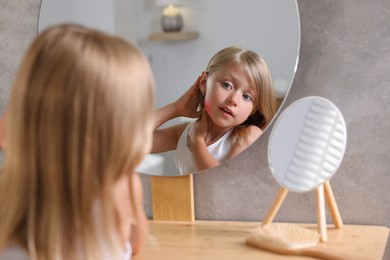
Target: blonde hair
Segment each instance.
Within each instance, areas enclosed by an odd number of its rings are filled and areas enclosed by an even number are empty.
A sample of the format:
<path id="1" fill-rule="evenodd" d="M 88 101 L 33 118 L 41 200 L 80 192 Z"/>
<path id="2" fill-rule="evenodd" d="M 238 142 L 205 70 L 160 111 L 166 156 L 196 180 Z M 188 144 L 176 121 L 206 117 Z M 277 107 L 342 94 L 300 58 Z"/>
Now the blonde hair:
<path id="1" fill-rule="evenodd" d="M 76 25 L 64 24 L 48 28 L 35 39 L 23 60 L 14 83 L 8 112 L 7 139 L 7 148 L 3 170 L 0 174 L 0 248 L 4 247 L 11 241 L 16 241 L 27 249 L 31 259 L 102 259 L 119 255 L 121 250 L 118 240 L 117 214 L 114 208 L 112 193 L 113 183 L 125 174 L 130 174 L 150 149 L 153 128 L 152 119 L 154 108 L 154 84 L 149 64 L 142 54 L 129 43 L 117 37 Z"/>
<path id="2" fill-rule="evenodd" d="M 207 72 L 209 76 L 216 71 L 227 65 L 240 65 L 251 81 L 254 88 L 255 97 L 254 100 L 255 111 L 240 126 L 255 125 L 263 130 L 269 124 L 276 112 L 276 96 L 270 71 L 266 63 L 259 55 L 252 51 L 236 46 L 230 46 L 219 51 L 213 56 L 209 62 L 205 71 Z M 201 107 L 204 106 L 204 97 L 198 97 L 202 100 L 200 101 Z"/>

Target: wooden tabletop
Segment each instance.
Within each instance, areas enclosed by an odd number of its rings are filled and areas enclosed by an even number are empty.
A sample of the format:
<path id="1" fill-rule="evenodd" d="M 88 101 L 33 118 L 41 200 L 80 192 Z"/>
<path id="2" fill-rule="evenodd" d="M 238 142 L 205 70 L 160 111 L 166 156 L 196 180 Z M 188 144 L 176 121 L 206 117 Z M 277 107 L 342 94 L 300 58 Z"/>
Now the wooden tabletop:
<path id="1" fill-rule="evenodd" d="M 195 260 L 219 260 L 236 259 L 240 260 L 263 259 L 271 260 L 282 259 L 312 259 L 308 257 L 290 256 L 285 256 L 250 247 L 245 244 L 245 240 L 248 236 L 250 230 L 259 226 L 259 222 L 232 222 L 210 221 L 181 222 L 161 221 L 149 221 L 149 227 L 150 235 L 146 248 L 138 255 L 133 257 L 134 260 L 164 259 Z M 328 239 L 327 243 L 319 243 L 318 247 L 325 247 L 330 250 L 350 255 L 352 259 L 359 257 L 359 259 L 382 259 L 386 246 L 389 233 L 389 228 L 381 226 L 351 225 L 345 225 L 340 229 L 336 229 L 330 224 L 327 229 Z M 301 226 L 315 230 L 318 228 L 315 224 L 300 224 Z"/>

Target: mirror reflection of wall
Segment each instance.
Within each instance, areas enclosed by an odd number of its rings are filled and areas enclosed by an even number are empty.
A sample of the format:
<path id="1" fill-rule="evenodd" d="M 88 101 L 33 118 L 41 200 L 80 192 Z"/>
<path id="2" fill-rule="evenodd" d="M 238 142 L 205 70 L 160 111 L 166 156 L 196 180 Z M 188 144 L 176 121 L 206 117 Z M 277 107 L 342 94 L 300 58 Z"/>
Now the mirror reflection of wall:
<path id="1" fill-rule="evenodd" d="M 237 45 L 255 51 L 263 57 L 271 70 L 280 104 L 292 83 L 297 63 L 300 44 L 300 28 L 297 3 L 293 1 L 276 0 L 272 1 L 260 0 L 229 1 L 219 0 L 209 1 L 205 0 L 187 1 L 180 8 L 184 21 L 183 31 L 195 31 L 199 33 L 199 37 L 193 40 L 176 42 L 154 42 L 148 41 L 149 33 L 161 31 L 159 20 L 162 7 L 156 5 L 154 0 L 134 0 L 130 1 L 118 0 L 107 1 L 99 0 L 70 0 L 65 2 L 58 0 L 43 0 L 39 20 L 39 31 L 50 24 L 66 21 L 81 23 L 117 34 L 128 40 L 136 43 L 150 60 L 156 81 L 156 106 L 160 107 L 176 99 L 194 82 L 197 77 L 205 68 L 211 56 L 219 50 L 230 45 Z M 159 174 L 171 176 L 179 175 L 174 162 L 175 152 L 168 152 L 160 155 L 164 158 L 148 156 L 146 166 L 140 171 L 149 174 Z M 157 172 L 150 170 L 149 165 L 161 169 Z M 181 123 L 179 119 L 172 121 L 167 125 Z"/>

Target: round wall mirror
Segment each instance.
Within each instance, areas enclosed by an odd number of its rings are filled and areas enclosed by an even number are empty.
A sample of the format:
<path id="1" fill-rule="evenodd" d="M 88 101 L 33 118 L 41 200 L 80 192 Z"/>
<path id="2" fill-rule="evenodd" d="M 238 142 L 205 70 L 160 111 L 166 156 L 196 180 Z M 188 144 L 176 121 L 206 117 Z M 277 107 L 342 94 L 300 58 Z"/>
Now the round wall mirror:
<path id="1" fill-rule="evenodd" d="M 183 31 L 197 32 L 199 37 L 191 40 L 181 41 L 148 41 L 151 33 L 161 31 L 159 17 L 162 7 L 157 5 L 155 0 L 133 0 L 129 1 L 115 0 L 70 0 L 66 1 L 58 0 L 42 0 L 38 27 L 40 31 L 53 24 L 64 22 L 74 22 L 106 31 L 120 36 L 136 44 L 149 59 L 155 76 L 156 84 L 156 104 L 157 108 L 174 101 L 187 90 L 206 67 L 209 60 L 216 52 L 228 46 L 235 45 L 252 50 L 260 55 L 267 63 L 272 75 L 277 96 L 277 103 L 280 104 L 288 93 L 294 77 L 298 61 L 300 44 L 300 25 L 297 1 L 273 0 L 244 0 L 239 2 L 235 1 L 213 0 L 184 1 L 180 8 L 184 20 Z M 176 151 L 148 155 L 137 170 L 141 173 L 155 175 L 174 176 L 181 175 L 175 165 Z M 162 127 L 187 122 L 185 118 L 179 118 L 167 123 Z"/>

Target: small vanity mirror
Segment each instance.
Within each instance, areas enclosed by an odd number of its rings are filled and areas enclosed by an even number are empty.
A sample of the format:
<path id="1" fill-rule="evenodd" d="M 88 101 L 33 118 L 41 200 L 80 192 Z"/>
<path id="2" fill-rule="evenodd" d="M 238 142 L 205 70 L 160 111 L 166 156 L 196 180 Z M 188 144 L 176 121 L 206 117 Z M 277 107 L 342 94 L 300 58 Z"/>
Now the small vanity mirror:
<path id="1" fill-rule="evenodd" d="M 299 192 L 308 192 L 314 190 L 316 191 L 317 212 L 317 220 L 322 241 L 326 241 L 326 232 L 325 199 L 328 204 L 332 218 L 337 228 L 342 227 L 342 222 L 330 185 L 329 180 L 336 172 L 343 158 L 346 149 L 347 137 L 346 125 L 343 117 L 340 111 L 332 102 L 325 98 L 312 96 L 300 99 L 287 107 L 276 121 L 271 133 L 268 148 L 268 156 L 269 164 L 272 174 L 276 181 L 280 184 L 281 188 L 271 208 L 264 220 L 262 224 L 267 224 L 271 223 L 284 199 L 288 191 Z"/>
<path id="2" fill-rule="evenodd" d="M 345 123 L 342 115 L 336 106 L 328 100 L 320 97 L 308 97 L 299 100 L 291 105 L 283 112 L 275 123 L 270 136 L 268 151 L 269 166 L 274 177 L 280 185 L 291 191 L 298 192 L 306 192 L 314 189 L 332 177 L 341 163 L 346 147 L 346 139 L 347 135 Z"/>
<path id="3" fill-rule="evenodd" d="M 157 22 L 162 7 L 157 6 L 154 0 L 132 0 L 128 1 L 114 0 L 105 1 L 85 0 L 42 0 L 38 26 L 40 31 L 53 24 L 64 22 L 75 22 L 116 34 L 137 44 L 149 59 L 155 76 L 156 86 L 156 107 L 159 108 L 179 98 L 191 85 L 206 67 L 209 60 L 216 52 L 228 46 L 237 45 L 254 51 L 263 57 L 271 70 L 279 105 L 288 93 L 294 77 L 298 60 L 300 45 L 300 26 L 297 1 L 274 0 L 246 0 L 242 1 L 208 0 L 187 1 L 181 8 L 184 21 L 183 33 L 194 31 L 198 33 L 200 37 L 184 41 L 148 41 L 150 34 L 162 30 Z M 148 155 L 143 163 L 139 168 L 139 172 L 152 175 L 175 176 L 181 175 L 175 165 L 175 151 L 158 154 Z M 183 123 L 187 118 L 178 118 L 167 125 Z"/>

